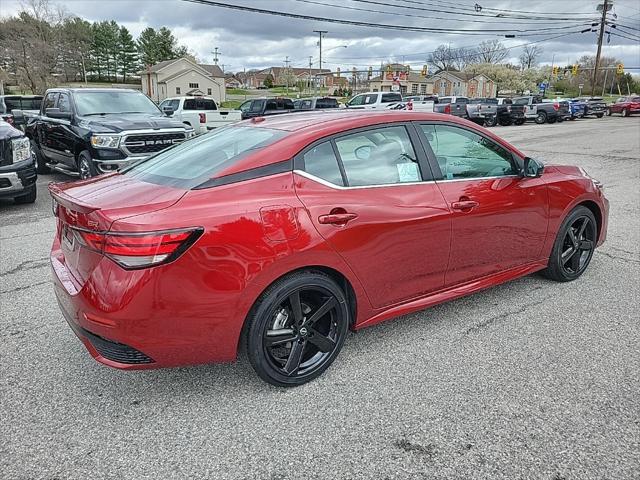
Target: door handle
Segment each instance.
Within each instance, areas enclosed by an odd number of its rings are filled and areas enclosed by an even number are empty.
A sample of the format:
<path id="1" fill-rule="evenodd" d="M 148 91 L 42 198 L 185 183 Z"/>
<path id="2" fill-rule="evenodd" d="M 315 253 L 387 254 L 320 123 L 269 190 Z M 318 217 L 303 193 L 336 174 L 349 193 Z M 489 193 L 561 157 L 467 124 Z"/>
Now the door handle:
<path id="1" fill-rule="evenodd" d="M 322 224 L 345 225 L 348 222 L 358 217 L 358 215 L 354 213 L 335 213 L 331 214 L 320 215 L 318 218 L 319 223 Z"/>
<path id="2" fill-rule="evenodd" d="M 461 201 L 453 202 L 451 205 L 452 209 L 457 210 L 470 210 L 478 206 L 479 204 L 478 202 L 471 200 L 459 200 Z"/>

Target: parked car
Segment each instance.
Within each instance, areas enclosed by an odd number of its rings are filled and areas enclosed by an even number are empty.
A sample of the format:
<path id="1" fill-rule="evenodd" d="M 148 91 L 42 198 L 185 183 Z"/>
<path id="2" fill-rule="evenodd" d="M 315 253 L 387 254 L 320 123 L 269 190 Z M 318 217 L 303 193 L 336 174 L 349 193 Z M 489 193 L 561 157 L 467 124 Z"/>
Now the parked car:
<path id="1" fill-rule="evenodd" d="M 12 198 L 15 203 L 34 203 L 37 197 L 36 182 L 37 178 L 35 160 L 31 150 L 29 139 L 25 137 L 24 133 L 3 120 L 0 120 L 0 199 Z"/>
<path id="2" fill-rule="evenodd" d="M 618 98 L 615 103 L 609 104 L 605 113 L 610 116 L 615 113 L 620 113 L 624 118 L 633 114 L 640 113 L 640 96 L 634 95 Z"/>
<path id="3" fill-rule="evenodd" d="M 543 103 L 548 105 L 552 105 L 556 112 L 556 121 L 561 122 L 565 120 L 575 120 L 576 117 L 572 116 L 571 102 L 567 99 L 544 99 Z M 551 121 L 550 124 L 555 122 Z"/>
<path id="4" fill-rule="evenodd" d="M 339 108 L 339 105 L 337 99 L 330 97 L 311 97 L 309 98 L 303 98 L 294 100 L 294 108 L 298 110 L 330 109 L 335 108 Z"/>
<path id="5" fill-rule="evenodd" d="M 388 109 L 410 110 L 424 112 L 434 112 L 434 105 L 438 103 L 438 97 L 435 95 L 414 95 L 412 96 L 404 97 L 402 103 L 394 104 L 389 104 Z"/>
<path id="6" fill-rule="evenodd" d="M 576 98 L 572 99 L 568 99 L 570 112 L 569 120 L 574 120 L 579 118 L 583 118 L 587 112 L 587 102 Z"/>
<path id="7" fill-rule="evenodd" d="M 37 159 L 38 173 L 49 173 L 50 169 L 84 179 L 103 173 L 109 173 L 129 164 L 146 158 L 168 147 L 195 135 L 194 130 L 177 120 L 167 117 L 147 96 L 136 90 L 109 88 L 57 88 L 47 90 L 39 114 L 29 119 L 25 130 Z"/>
<path id="8" fill-rule="evenodd" d="M 236 110 L 219 110 L 219 109 L 214 99 L 206 97 L 191 97 L 183 96 L 167 98 L 160 103 L 160 108 L 164 114 L 173 118 L 194 129 L 197 134 L 205 133 L 210 130 L 241 120 L 241 112 Z"/>
<path id="9" fill-rule="evenodd" d="M 494 126 L 498 124 L 504 126 L 508 126 L 513 124 L 520 125 L 525 124 L 524 105 L 514 105 L 510 98 L 479 98 L 477 99 L 471 99 L 469 104 L 467 104 L 467 115 L 470 120 L 486 126 Z"/>
<path id="10" fill-rule="evenodd" d="M 242 119 L 247 119 L 251 118 L 278 114 L 291 113 L 295 108 L 293 101 L 288 98 L 259 98 L 247 100 L 238 107 L 241 112 Z"/>
<path id="11" fill-rule="evenodd" d="M 20 123 L 15 121 L 13 113 L 14 110 L 22 111 L 21 119 L 29 116 L 36 115 L 39 111 L 43 97 L 39 95 L 2 95 L 0 98 L 0 118 L 10 124 L 16 126 L 21 126 Z"/>
<path id="12" fill-rule="evenodd" d="M 346 103 L 346 107 L 352 109 L 385 109 L 393 105 L 403 102 L 401 93 L 395 92 L 365 92 L 367 93 L 358 94 L 353 97 Z"/>
<path id="13" fill-rule="evenodd" d="M 453 116 L 402 111 L 362 112 L 334 111 L 330 123 L 324 115 L 279 115 L 238 123 L 195 138 L 117 173 L 85 181 L 50 184 L 57 224 L 51 255 L 55 295 L 68 323 L 97 361 L 121 369 L 144 369 L 235 360 L 240 339 L 254 369 L 263 380 L 282 387 L 302 384 L 320 375 L 336 358 L 350 329 L 357 330 L 540 270 L 559 282 L 575 280 L 587 269 L 595 248 L 605 241 L 609 206 L 600 185 L 577 166 L 543 165 L 485 129 Z"/>
<path id="14" fill-rule="evenodd" d="M 561 107 L 558 102 L 553 102 L 549 103 L 545 102 L 541 96 L 533 95 L 535 96 L 526 96 L 514 98 L 512 103 L 515 105 L 523 105 L 525 108 L 524 112 L 525 118 L 533 120 L 538 124 L 551 123 L 555 123 L 559 118 L 561 122 L 564 118 L 564 115 L 568 114 L 568 107 L 566 112 L 565 107 Z"/>
<path id="15" fill-rule="evenodd" d="M 437 104 L 434 105 L 433 110 L 436 113 L 442 113 L 449 114 L 460 117 L 467 117 L 467 110 L 466 108 L 469 101 L 468 97 L 452 96 L 440 97 Z"/>
<path id="16" fill-rule="evenodd" d="M 607 108 L 606 102 L 600 97 L 580 97 L 576 99 L 582 101 L 586 103 L 586 111 L 585 116 L 593 115 L 597 117 L 597 118 L 601 118 L 605 115 Z"/>

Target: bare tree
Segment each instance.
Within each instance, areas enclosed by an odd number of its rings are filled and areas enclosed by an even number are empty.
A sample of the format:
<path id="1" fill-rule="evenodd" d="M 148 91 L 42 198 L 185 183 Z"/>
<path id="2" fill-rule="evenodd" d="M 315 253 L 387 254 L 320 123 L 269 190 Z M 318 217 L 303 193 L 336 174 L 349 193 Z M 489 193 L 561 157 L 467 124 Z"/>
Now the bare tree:
<path id="1" fill-rule="evenodd" d="M 523 51 L 519 58 L 520 64 L 523 70 L 526 70 L 536 66 L 537 64 L 537 60 L 543 52 L 543 49 L 537 45 L 526 45 L 523 49 Z"/>
<path id="2" fill-rule="evenodd" d="M 453 67 L 457 70 L 462 71 L 467 67 L 472 64 L 477 63 L 478 53 L 475 49 L 471 49 L 463 47 L 450 50 L 451 60 Z"/>
<path id="3" fill-rule="evenodd" d="M 437 47 L 435 51 L 430 54 L 427 59 L 427 63 L 435 69 L 435 73 L 446 70 L 454 69 L 454 63 L 452 57 L 452 53 L 451 49 L 448 45 L 442 44 Z"/>
<path id="4" fill-rule="evenodd" d="M 507 51 L 503 44 L 498 40 L 495 39 L 481 42 L 477 48 L 478 56 L 478 61 L 481 63 L 498 64 L 507 57 Z"/>

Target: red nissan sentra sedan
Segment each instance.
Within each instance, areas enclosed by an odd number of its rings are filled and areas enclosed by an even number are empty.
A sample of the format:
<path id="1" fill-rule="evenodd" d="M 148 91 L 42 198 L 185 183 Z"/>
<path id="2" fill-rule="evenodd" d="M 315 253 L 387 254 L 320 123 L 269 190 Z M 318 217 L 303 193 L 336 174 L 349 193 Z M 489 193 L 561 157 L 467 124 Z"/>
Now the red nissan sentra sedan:
<path id="1" fill-rule="evenodd" d="M 141 369 L 235 360 L 241 340 L 258 375 L 271 384 L 289 386 L 305 383 L 321 374 L 335 360 L 349 329 L 359 329 L 540 270 L 556 281 L 573 281 L 585 271 L 596 247 L 605 241 L 609 206 L 600 184 L 576 166 L 544 166 L 488 131 L 458 117 L 412 112 L 346 112 L 283 115 L 238 123 L 188 141 L 115 173 L 79 182 L 50 185 L 58 227 L 51 254 L 56 296 L 68 323 L 96 360 L 116 368 Z"/>

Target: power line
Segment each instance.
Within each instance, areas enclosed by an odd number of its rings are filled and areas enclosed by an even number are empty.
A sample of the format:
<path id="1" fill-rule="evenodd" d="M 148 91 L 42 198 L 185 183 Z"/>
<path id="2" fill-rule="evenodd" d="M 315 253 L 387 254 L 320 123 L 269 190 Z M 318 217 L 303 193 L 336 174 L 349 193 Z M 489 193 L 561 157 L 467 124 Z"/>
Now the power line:
<path id="1" fill-rule="evenodd" d="M 338 19 L 270 10 L 247 6 L 223 3 L 218 1 L 208 0 L 182 0 L 192 3 L 196 3 L 210 6 L 277 16 L 307 20 L 356 26 L 382 29 L 404 31 L 435 33 L 446 34 L 455 34 L 478 35 L 487 36 L 487 33 L 523 33 L 528 36 L 549 34 L 541 29 L 526 30 L 506 29 L 489 29 L 477 30 L 425 27 L 419 27 L 402 25 L 382 24 L 359 21 Z M 531 32 L 541 32 L 539 33 L 529 33 Z"/>
<path id="2" fill-rule="evenodd" d="M 376 5 L 389 6 L 406 9 L 451 14 L 456 15 L 477 17 L 502 18 L 510 17 L 511 18 L 533 20 L 531 19 L 547 20 L 547 21 L 555 18 L 552 17 L 539 16 L 519 15 L 491 14 L 487 15 L 480 13 L 469 13 L 452 10 L 439 10 L 431 8 L 417 7 L 393 4 L 372 0 L 352 0 L 356 2 Z M 434 5 L 426 2 L 419 2 L 407 0 L 400 0 L 421 5 Z M 575 16 L 570 17 L 559 17 L 555 19 L 560 20 L 576 20 Z M 447 8 L 440 5 L 435 5 L 441 8 Z"/>
<path id="3" fill-rule="evenodd" d="M 526 11 L 522 10 L 500 9 L 482 6 L 477 3 L 473 6 L 469 5 L 468 6 L 470 10 L 474 10 L 479 12 L 486 11 L 491 11 L 513 13 L 531 14 L 542 15 L 587 15 L 591 16 L 592 15 L 587 13 L 565 12 L 546 12 Z M 414 0 L 395 0 L 397 1 L 407 3 L 424 4 L 428 4 L 428 2 L 421 2 Z M 447 6 L 455 7 L 459 8 L 461 4 L 443 1 L 438 2 L 449 5 Z"/>
<path id="4" fill-rule="evenodd" d="M 503 19 L 496 21 L 473 19 L 463 19 L 447 17 L 441 17 L 430 15 L 422 15 L 414 13 L 405 13 L 380 10 L 369 8 L 362 8 L 344 5 L 338 5 L 316 0 L 292 0 L 297 2 L 330 7 L 354 11 L 358 11 L 405 17 L 412 18 L 423 18 L 433 20 L 438 20 L 459 22 L 472 23 L 483 23 L 481 24 L 494 23 L 505 24 L 505 20 Z M 531 20 L 520 22 L 510 20 L 508 24 L 530 24 Z M 567 22 L 564 20 L 553 20 L 545 19 L 546 22 Z M 582 20 L 580 19 L 572 19 L 575 21 Z M 584 23 L 579 25 L 585 25 Z"/>

